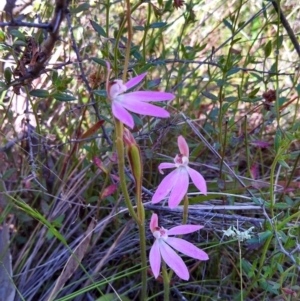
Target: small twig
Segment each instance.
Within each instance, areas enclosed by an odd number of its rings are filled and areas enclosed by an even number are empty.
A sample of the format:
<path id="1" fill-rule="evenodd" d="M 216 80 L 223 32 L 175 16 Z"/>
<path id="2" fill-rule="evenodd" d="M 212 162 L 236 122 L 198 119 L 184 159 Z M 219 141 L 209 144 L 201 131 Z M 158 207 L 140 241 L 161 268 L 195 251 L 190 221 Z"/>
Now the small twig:
<path id="1" fill-rule="evenodd" d="M 213 218 L 217 218 L 231 220 L 236 220 L 245 222 L 249 222 L 253 224 L 257 224 L 264 223 L 266 219 L 260 218 L 255 218 L 242 216 L 233 214 L 234 215 L 219 213 L 214 213 L 205 211 L 201 209 L 200 210 L 201 206 L 200 205 L 198 210 L 192 207 L 194 206 L 189 206 L 189 219 L 198 221 L 200 216 L 203 216 L 203 218 L 207 218 L 208 217 Z M 164 211 L 172 214 L 177 213 L 181 214 L 182 215 L 183 210 L 183 206 L 179 206 L 173 209 L 170 209 L 169 207 L 153 205 L 149 203 L 145 204 L 145 208 L 149 210 Z"/>
<path id="2" fill-rule="evenodd" d="M 47 190 L 37 179 L 36 169 L 36 165 L 34 157 L 37 154 L 34 154 L 33 147 L 32 135 L 34 135 L 35 134 L 33 128 L 30 124 L 30 120 L 28 118 L 27 121 L 27 132 L 28 138 L 27 136 L 28 141 L 28 145 L 29 151 L 28 150 L 29 163 L 31 166 L 31 173 L 34 181 L 45 191 L 47 191 Z"/>
<path id="3" fill-rule="evenodd" d="M 199 65 L 198 68 L 202 65 L 206 65 L 213 66 L 220 68 L 221 68 L 225 67 L 215 62 L 205 60 L 201 61 L 195 60 L 173 59 L 167 59 L 165 60 L 161 60 L 165 63 L 168 64 L 176 62 L 176 63 L 191 64 L 197 64 Z M 254 68 L 248 68 L 236 66 L 232 67 L 235 68 L 240 71 L 249 72 L 256 72 L 261 74 L 276 75 L 284 75 L 291 76 L 295 74 L 293 73 L 284 73 L 274 72 L 270 71 L 258 70 Z M 153 62 L 157 61 L 159 59 L 154 60 L 150 61 L 150 63 Z"/>
<path id="4" fill-rule="evenodd" d="M 15 138 L 9 141 L 2 147 L 0 147 L 0 152 L 5 152 L 12 148 L 12 147 L 20 141 L 21 141 L 27 138 L 27 133 L 23 132 L 19 134 L 18 134 L 17 138 Z"/>
<path id="5" fill-rule="evenodd" d="M 5 27 L 9 26 L 20 27 L 39 28 L 49 30 L 50 30 L 51 26 L 51 24 L 49 23 L 36 23 L 24 22 L 16 20 L 13 20 L 9 22 L 0 22 L 0 27 Z"/>
<path id="6" fill-rule="evenodd" d="M 272 1 L 272 4 L 275 10 L 280 17 L 280 20 L 288 35 L 299 57 L 300 57 L 300 45 L 294 33 L 294 32 L 289 24 L 289 23 L 285 17 L 280 7 L 279 1 Z"/>

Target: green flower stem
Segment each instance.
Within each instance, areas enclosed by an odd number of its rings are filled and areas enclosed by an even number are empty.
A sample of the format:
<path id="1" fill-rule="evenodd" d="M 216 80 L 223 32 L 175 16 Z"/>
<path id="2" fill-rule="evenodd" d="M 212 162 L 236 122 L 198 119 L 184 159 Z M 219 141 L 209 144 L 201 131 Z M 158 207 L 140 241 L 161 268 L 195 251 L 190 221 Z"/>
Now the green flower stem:
<path id="1" fill-rule="evenodd" d="M 118 156 L 118 165 L 120 181 L 120 184 L 126 205 L 131 215 L 134 219 L 138 226 L 139 230 L 140 243 L 141 255 L 142 275 L 142 279 L 141 300 L 147 300 L 147 266 L 146 247 L 145 224 L 145 216 L 144 209 L 141 197 L 142 176 L 140 177 L 136 177 L 136 188 L 137 210 L 137 215 L 131 203 L 127 188 L 125 174 L 125 168 L 123 135 L 123 124 L 119 120 L 115 119 L 116 139 L 116 145 Z"/>
<path id="2" fill-rule="evenodd" d="M 139 157 L 139 163 L 137 167 L 138 171 L 134 173 L 136 185 L 137 214 L 137 223 L 139 228 L 140 244 L 141 253 L 142 277 L 141 300 L 147 300 L 147 266 L 146 247 L 145 224 L 145 214 L 141 196 L 142 194 L 142 182 L 143 176 L 142 163 Z M 126 0 L 126 9 L 127 7 L 126 17 L 128 34 L 126 52 L 124 64 L 123 75 L 123 82 L 127 81 L 126 80 L 127 71 L 130 58 L 131 43 L 132 37 L 131 11 L 130 0 Z M 122 146 L 123 152 L 122 157 L 124 161 L 124 159 L 123 130 L 120 136 L 116 136 L 122 141 Z M 120 30 L 116 40 L 116 44 L 117 46 L 120 38 L 121 30 Z M 125 24 L 125 18 L 120 27 L 123 29 Z M 126 192 L 128 194 L 126 183 L 125 182 Z M 134 9 L 139 6 L 134 6 L 133 11 Z M 138 155 L 140 155 L 138 150 Z M 116 50 L 118 47 L 116 46 Z M 131 207 L 131 201 L 130 204 Z"/>
<path id="3" fill-rule="evenodd" d="M 135 179 L 136 183 L 136 190 L 137 210 L 137 214 L 140 224 L 139 223 L 140 248 L 141 251 L 142 279 L 141 300 L 147 300 L 147 265 L 146 246 L 145 223 L 145 212 L 142 200 L 142 187 L 143 173 L 142 162 L 141 158 L 137 158 L 139 159 L 139 168 L 137 165 L 137 169 L 140 171 L 135 174 L 136 175 Z M 140 152 L 138 152 L 139 154 L 140 156 Z"/>
<path id="4" fill-rule="evenodd" d="M 187 194 L 185 194 L 184 199 L 183 215 L 182 225 L 185 225 L 187 223 L 188 211 L 189 202 Z"/>
<path id="5" fill-rule="evenodd" d="M 138 225 L 140 224 L 138 217 L 135 212 L 131 203 L 129 195 L 127 188 L 125 174 L 125 168 L 124 153 L 123 132 L 123 125 L 119 120 L 115 119 L 116 139 L 116 146 L 118 157 L 118 169 L 121 189 L 124 197 L 125 202 L 130 214 Z"/>
<path id="6" fill-rule="evenodd" d="M 142 271 L 141 269 L 142 279 L 141 298 L 140 300 L 147 300 L 147 265 L 146 246 L 145 226 L 144 222 L 143 224 L 139 225 L 140 246 L 141 254 L 141 261 Z"/>
<path id="7" fill-rule="evenodd" d="M 124 63 L 123 78 L 122 77 L 124 83 L 126 81 L 126 77 L 130 55 L 132 35 L 132 30 L 131 17 L 131 13 L 130 0 L 126 0 L 126 4 L 127 10 L 126 14 L 127 24 L 128 35 L 127 42 L 125 59 Z"/>
<path id="8" fill-rule="evenodd" d="M 163 262 L 162 270 L 164 286 L 164 301 L 169 301 L 170 289 L 170 278 L 168 274 L 165 262 Z"/>

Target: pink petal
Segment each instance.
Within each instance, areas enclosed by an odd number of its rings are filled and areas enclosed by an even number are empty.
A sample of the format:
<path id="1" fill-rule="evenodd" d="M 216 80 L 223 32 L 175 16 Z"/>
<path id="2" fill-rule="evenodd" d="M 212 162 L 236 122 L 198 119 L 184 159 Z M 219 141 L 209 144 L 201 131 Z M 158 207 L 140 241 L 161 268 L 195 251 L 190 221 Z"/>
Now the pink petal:
<path id="1" fill-rule="evenodd" d="M 158 241 L 156 240 L 150 250 L 149 257 L 150 265 L 155 278 L 157 278 L 159 275 L 160 270 L 161 266 L 161 257 L 159 245 Z"/>
<path id="2" fill-rule="evenodd" d="M 153 213 L 151 217 L 150 225 L 150 229 L 153 233 L 155 231 L 158 226 L 158 218 L 157 214 Z"/>
<path id="3" fill-rule="evenodd" d="M 165 173 L 161 171 L 163 170 L 162 169 L 174 168 L 177 166 L 173 163 L 169 163 L 165 162 L 163 163 L 161 163 L 158 167 L 160 173 L 163 174 Z"/>
<path id="4" fill-rule="evenodd" d="M 182 226 L 177 226 L 172 228 L 168 230 L 168 235 L 179 235 L 188 234 L 199 230 L 203 228 L 205 226 L 197 225 L 180 225 Z"/>
<path id="5" fill-rule="evenodd" d="M 114 116 L 123 123 L 129 127 L 132 128 L 134 127 L 134 123 L 133 118 L 123 107 L 122 105 L 115 101 L 113 101 L 112 104 L 112 111 Z"/>
<path id="6" fill-rule="evenodd" d="M 189 167 L 186 167 L 189 174 L 194 184 L 198 189 L 200 191 L 205 195 L 207 194 L 207 187 L 206 182 L 204 178 L 200 173 L 193 169 Z"/>
<path id="7" fill-rule="evenodd" d="M 158 117 L 166 118 L 170 116 L 170 114 L 164 109 L 151 104 L 134 100 L 130 98 L 131 93 L 126 93 L 128 94 L 123 94 L 119 96 L 118 97 L 118 101 L 120 96 L 122 96 L 122 100 L 121 102 L 122 106 L 128 110 L 138 114 L 151 116 Z"/>
<path id="8" fill-rule="evenodd" d="M 159 202 L 162 200 L 169 194 L 173 187 L 177 179 L 178 175 L 178 169 L 177 169 L 173 171 L 164 178 L 156 190 L 152 198 L 152 203 L 154 204 Z"/>
<path id="9" fill-rule="evenodd" d="M 185 264 L 179 255 L 167 244 L 162 240 L 161 239 L 160 244 L 159 243 L 161 255 L 166 264 L 177 274 L 177 276 L 184 280 L 188 280 L 189 278 L 189 272 Z"/>
<path id="10" fill-rule="evenodd" d="M 181 201 L 186 193 L 187 193 L 189 182 L 189 178 L 188 173 L 185 167 L 179 167 L 177 170 L 178 175 L 175 183 L 175 180 L 174 182 L 174 186 L 171 192 L 168 203 L 170 208 L 172 209 L 178 206 Z"/>
<path id="11" fill-rule="evenodd" d="M 128 89 L 129 89 L 135 86 L 142 81 L 147 74 L 147 72 L 146 72 L 144 73 L 143 73 L 129 80 L 125 85 L 127 88 Z"/>
<path id="12" fill-rule="evenodd" d="M 193 258 L 204 261 L 204 260 L 208 260 L 209 258 L 206 252 L 196 247 L 196 246 L 189 242 L 180 238 L 171 237 L 167 237 L 169 238 L 165 241 L 176 250 L 192 258 Z"/>
<path id="13" fill-rule="evenodd" d="M 180 152 L 180 154 L 185 155 L 183 156 L 189 157 L 189 147 L 186 141 L 183 136 L 179 135 L 181 136 L 178 136 L 178 145 Z"/>
<path id="14" fill-rule="evenodd" d="M 131 99 L 140 101 L 147 102 L 154 101 L 152 102 L 163 101 L 167 101 L 172 100 L 176 97 L 173 94 L 165 92 L 151 91 L 135 91 L 130 93 L 131 97 Z"/>

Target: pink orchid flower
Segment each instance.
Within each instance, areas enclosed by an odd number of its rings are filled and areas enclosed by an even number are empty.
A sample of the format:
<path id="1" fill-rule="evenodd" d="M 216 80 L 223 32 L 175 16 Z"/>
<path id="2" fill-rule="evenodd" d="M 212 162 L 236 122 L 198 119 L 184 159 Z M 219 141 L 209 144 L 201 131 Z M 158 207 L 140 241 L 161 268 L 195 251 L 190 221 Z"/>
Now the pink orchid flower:
<path id="1" fill-rule="evenodd" d="M 129 80 L 127 83 L 123 84 L 123 81 L 118 79 L 113 81 L 114 82 L 109 83 L 110 65 L 107 61 L 108 74 L 106 82 L 106 88 L 107 94 L 112 103 L 112 111 L 114 116 L 123 123 L 132 129 L 134 127 L 134 123 L 133 118 L 128 111 L 139 114 L 157 117 L 166 118 L 171 115 L 164 109 L 153 105 L 147 102 L 154 101 L 166 101 L 174 99 L 174 95 L 170 93 L 154 91 L 136 91 L 124 94 L 128 90 L 135 86 L 143 80 L 147 73 L 146 72 L 135 77 Z"/>
<path id="2" fill-rule="evenodd" d="M 207 188 L 206 181 L 200 173 L 193 169 L 188 166 L 189 160 L 189 149 L 188 145 L 183 137 L 179 135 L 178 140 L 178 146 L 181 154 L 175 156 L 174 163 L 161 163 L 158 168 L 163 175 L 162 169 L 171 168 L 177 168 L 166 176 L 162 181 L 158 187 L 152 198 L 152 203 L 158 203 L 170 194 L 169 201 L 168 203 L 170 208 L 175 208 L 181 201 L 188 190 L 189 181 L 189 177 L 191 177 L 193 183 L 203 194 L 207 195 Z"/>
<path id="3" fill-rule="evenodd" d="M 152 214 L 150 225 L 150 229 L 156 239 L 150 251 L 149 258 L 151 268 L 155 278 L 159 276 L 161 265 L 161 256 L 166 264 L 175 272 L 177 276 L 184 280 L 189 280 L 189 272 L 187 267 L 181 258 L 174 250 L 174 249 L 190 257 L 200 260 L 204 261 L 209 259 L 208 255 L 202 250 L 198 248 L 189 242 L 182 239 L 174 237 L 170 237 L 170 235 L 179 235 L 191 233 L 203 228 L 203 226 L 197 225 L 183 225 L 174 227 L 168 230 L 162 227 L 158 227 L 158 218 L 157 214 Z"/>

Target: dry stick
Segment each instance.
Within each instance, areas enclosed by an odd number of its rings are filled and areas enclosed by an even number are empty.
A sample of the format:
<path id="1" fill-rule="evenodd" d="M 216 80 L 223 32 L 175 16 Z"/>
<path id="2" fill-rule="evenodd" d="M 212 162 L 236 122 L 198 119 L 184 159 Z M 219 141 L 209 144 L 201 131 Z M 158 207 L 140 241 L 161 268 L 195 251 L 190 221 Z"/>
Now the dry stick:
<path id="1" fill-rule="evenodd" d="M 12 27 L 10 26 L 19 27 L 37 28 L 39 28 L 49 30 L 49 29 L 51 25 L 50 23 L 36 23 L 24 22 L 16 20 L 13 20 L 9 22 L 0 22 L 0 27 Z"/>
<path id="2" fill-rule="evenodd" d="M 272 1 L 272 4 L 275 10 L 280 17 L 281 22 L 287 33 L 290 38 L 291 41 L 294 46 L 295 49 L 298 54 L 299 58 L 300 56 L 300 45 L 294 33 L 294 32 L 289 24 L 289 23 L 285 17 L 280 7 L 279 1 Z"/>
<path id="3" fill-rule="evenodd" d="M 67 7 L 68 4 L 66 0 L 56 0 L 55 11 L 49 27 L 49 33 L 48 37 L 42 44 L 40 49 L 32 59 L 24 77 L 31 79 L 31 80 L 40 76 L 41 72 L 45 70 L 45 66 L 49 59 L 51 55 L 56 42 L 59 38 L 59 34 L 58 34 L 61 23 L 64 18 Z M 33 179 L 43 190 L 47 190 L 37 179 L 35 160 L 35 155 L 33 141 L 35 140 L 33 136 L 35 133 L 34 127 L 30 123 L 30 119 L 28 118 L 26 119 L 27 125 L 27 133 L 28 147 L 29 149 L 28 154 L 29 158 L 29 162 L 32 168 L 31 172 Z M 28 114 L 29 108 L 28 96 L 26 99 L 26 108 L 25 113 Z M 24 86 L 30 88 L 30 80 L 27 84 L 23 83 Z"/>
<path id="4" fill-rule="evenodd" d="M 49 34 L 46 40 L 42 44 L 36 60 L 33 64 L 33 66 L 29 68 L 28 72 L 33 79 L 39 76 L 41 71 L 45 70 L 45 66 L 49 59 L 51 55 L 55 45 L 59 38 L 59 31 L 61 23 L 65 17 L 68 5 L 68 0 L 56 0 L 55 9 L 53 17 L 50 23 L 49 30 Z"/>

